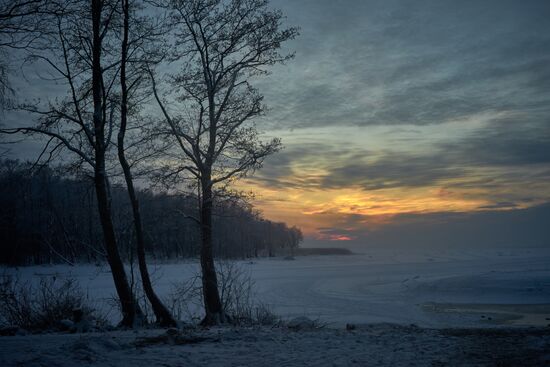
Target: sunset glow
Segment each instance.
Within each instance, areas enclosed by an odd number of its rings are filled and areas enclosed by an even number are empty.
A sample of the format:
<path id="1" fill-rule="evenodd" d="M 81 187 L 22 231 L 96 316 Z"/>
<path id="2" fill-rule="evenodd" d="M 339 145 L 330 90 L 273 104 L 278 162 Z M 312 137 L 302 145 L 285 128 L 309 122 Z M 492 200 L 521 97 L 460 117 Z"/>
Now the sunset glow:
<path id="1" fill-rule="evenodd" d="M 301 226 L 308 241 L 361 241 L 367 231 L 373 231 L 393 223 L 404 215 L 422 215 L 442 213 L 469 213 L 523 209 L 542 204 L 550 199 L 550 186 L 538 178 L 548 174 L 548 166 L 542 162 L 523 166 L 515 163 L 477 162 L 479 157 L 459 146 L 443 151 L 439 146 L 452 145 L 457 136 L 442 134 L 455 128 L 455 122 L 438 126 L 414 127 L 403 129 L 380 126 L 368 129 L 347 127 L 336 129 L 325 127 L 314 133 L 309 129 L 300 129 L 288 133 L 277 131 L 287 148 L 267 161 L 263 169 L 239 184 L 239 188 L 256 193 L 255 205 L 269 218 Z M 461 122 L 463 129 L 460 139 L 466 139 L 465 131 L 480 132 L 492 125 L 489 119 L 497 117 L 485 115 L 483 121 L 478 118 Z M 341 145 L 341 139 L 349 139 L 347 144 Z"/>
<path id="2" fill-rule="evenodd" d="M 518 1 L 489 7 L 484 3 L 453 2 L 450 8 L 437 2 L 377 2 L 363 1 L 347 2 L 273 0 L 269 5 L 283 12 L 285 25 L 300 27 L 300 36 L 283 44 L 280 52 L 296 55 L 287 63 L 266 68 L 269 73 L 252 77 L 249 82 L 263 98 L 267 112 L 252 120 L 264 142 L 279 137 L 285 149 L 266 157 L 262 168 L 233 183 L 233 189 L 254 193 L 253 205 L 268 219 L 299 227 L 305 232 L 305 244 L 315 246 L 325 241 L 360 244 L 370 241 L 375 233 L 387 232 L 390 237 L 414 222 L 432 227 L 415 226 L 420 243 L 426 231 L 447 231 L 446 226 L 462 226 L 457 234 L 477 227 L 498 234 L 503 220 L 521 223 L 514 215 L 527 216 L 550 204 L 550 63 L 550 35 L 547 6 L 540 2 L 525 6 Z M 28 100 L 41 99 L 43 90 L 56 87 L 30 88 L 34 80 L 14 78 L 14 89 Z M 33 160 L 43 150 L 43 143 L 26 143 L 13 156 Z M 155 163 L 177 168 L 188 163 L 179 156 L 162 156 Z M 26 120 L 25 116 L 10 112 L 5 117 L 7 126 Z M 172 112 L 184 114 L 176 103 L 167 105 Z M 152 117 L 157 118 L 162 114 L 155 110 Z"/>

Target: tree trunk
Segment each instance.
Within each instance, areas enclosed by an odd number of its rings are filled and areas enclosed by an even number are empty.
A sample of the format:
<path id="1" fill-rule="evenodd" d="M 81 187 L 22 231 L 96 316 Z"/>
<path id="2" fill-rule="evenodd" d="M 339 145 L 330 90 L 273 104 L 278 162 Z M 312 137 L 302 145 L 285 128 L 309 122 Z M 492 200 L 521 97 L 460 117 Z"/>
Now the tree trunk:
<path id="1" fill-rule="evenodd" d="M 206 314 L 200 325 L 214 325 L 228 321 L 223 309 L 217 285 L 217 278 L 213 256 L 212 241 L 212 190 L 210 180 L 207 178 L 201 182 L 202 190 L 202 197 L 200 211 L 201 248 L 200 255 L 202 275 L 202 283 L 204 307 Z"/>
<path id="2" fill-rule="evenodd" d="M 100 220 L 104 236 L 105 247 L 115 286 L 120 301 L 123 318 L 119 325 L 133 327 L 136 321 L 136 314 L 141 312 L 136 304 L 126 276 L 125 269 L 118 250 L 112 219 L 109 193 L 105 168 L 105 120 L 103 114 L 104 106 L 102 96 L 102 87 L 103 83 L 101 63 L 101 22 L 102 4 L 101 0 L 91 0 L 93 31 L 92 59 L 92 87 L 94 107 L 93 117 L 95 137 L 95 152 L 94 181 Z"/>
<path id="3" fill-rule="evenodd" d="M 177 326 L 176 322 L 169 311 L 156 294 L 153 289 L 148 270 L 146 261 L 145 246 L 142 224 L 138 200 L 136 196 L 131 174 L 129 166 L 121 150 L 121 146 L 119 141 L 119 158 L 123 169 L 132 208 L 134 225 L 135 229 L 137 244 L 137 254 L 140 274 L 144 291 L 151 305 L 156 317 L 158 323 L 162 326 Z"/>
<path id="4" fill-rule="evenodd" d="M 108 194 L 106 181 L 104 173 L 104 169 L 96 169 L 94 180 L 97 198 L 100 219 L 104 237 L 105 246 L 108 262 L 110 266 L 117 293 L 120 300 L 123 318 L 120 324 L 122 326 L 133 327 L 136 321 L 136 314 L 141 313 L 136 304 L 130 287 L 127 278 L 123 263 L 118 250 L 114 229 L 111 216 L 110 200 Z M 97 161 L 96 162 L 96 167 L 101 167 Z"/>
<path id="5" fill-rule="evenodd" d="M 125 155 L 124 141 L 127 124 L 128 102 L 128 90 L 126 80 L 126 64 L 128 48 L 129 18 L 129 0 L 123 0 L 124 24 L 124 30 L 121 54 L 121 68 L 120 73 L 121 89 L 122 93 L 121 98 L 121 124 L 117 139 L 118 145 L 118 157 L 122 167 L 132 209 L 134 225 L 137 243 L 137 250 L 139 269 L 144 291 L 151 305 L 156 317 L 158 323 L 162 326 L 177 326 L 176 322 L 169 311 L 161 301 L 154 291 L 150 278 L 146 262 L 145 245 L 142 222 L 140 212 L 139 203 L 136 194 L 130 167 Z"/>

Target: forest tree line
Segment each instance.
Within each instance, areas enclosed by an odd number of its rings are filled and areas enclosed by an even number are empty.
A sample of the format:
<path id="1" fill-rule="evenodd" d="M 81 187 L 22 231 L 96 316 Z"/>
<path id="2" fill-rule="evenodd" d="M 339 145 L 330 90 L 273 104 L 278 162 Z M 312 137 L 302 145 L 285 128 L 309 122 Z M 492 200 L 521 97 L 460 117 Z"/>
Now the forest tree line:
<path id="1" fill-rule="evenodd" d="M 67 178 L 61 171 L 46 167 L 32 169 L 31 164 L 10 160 L 1 160 L 0 168 L 0 263 L 8 265 L 22 265 L 56 263 L 101 262 L 105 260 L 103 241 L 96 206 L 94 189 L 89 179 Z M 303 239 L 300 229 L 264 219 L 251 205 L 241 200 L 231 200 L 215 206 L 214 223 L 214 251 L 216 256 L 222 258 L 248 258 L 292 252 Z M 167 260 L 198 257 L 200 247 L 199 228 L 196 222 L 187 216 L 197 211 L 197 197 L 193 195 L 181 195 L 156 192 L 149 190 L 138 190 L 145 232 L 147 256 L 154 259 Z M 122 256 L 127 262 L 135 258 L 134 235 L 130 208 L 125 187 L 112 185 L 113 216 Z"/>

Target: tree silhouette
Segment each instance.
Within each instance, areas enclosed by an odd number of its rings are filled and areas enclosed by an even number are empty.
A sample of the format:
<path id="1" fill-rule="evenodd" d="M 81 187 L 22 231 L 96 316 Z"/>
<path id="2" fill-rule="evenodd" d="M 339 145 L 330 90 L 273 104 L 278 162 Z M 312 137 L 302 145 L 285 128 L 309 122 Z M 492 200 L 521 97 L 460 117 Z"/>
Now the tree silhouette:
<path id="1" fill-rule="evenodd" d="M 252 79 L 266 73 L 269 66 L 288 60 L 293 55 L 281 55 L 279 50 L 282 43 L 295 37 L 297 33 L 297 28 L 281 28 L 282 13 L 268 9 L 268 2 L 264 0 L 233 0 L 229 1 L 213 0 L 171 1 L 169 8 L 177 34 L 173 57 L 181 62 L 179 71 L 171 80 L 172 90 L 179 105 L 168 104 L 160 93 L 152 71 L 153 91 L 179 153 L 179 162 L 174 162 L 174 171 L 193 177 L 198 183 L 200 194 L 200 216 L 196 219 L 200 225 L 201 241 L 201 261 L 203 298 L 206 315 L 202 323 L 208 325 L 226 322 L 227 318 L 220 301 L 212 248 L 212 210 L 216 187 L 222 187 L 260 167 L 265 157 L 279 150 L 281 145 L 278 138 L 263 142 L 251 121 L 264 113 L 263 98 L 251 84 Z"/>
<path id="2" fill-rule="evenodd" d="M 121 305 L 123 317 L 121 324 L 125 326 L 133 326 L 141 314 L 129 284 L 119 250 L 112 217 L 111 194 L 107 164 L 115 121 L 116 102 L 112 98 L 120 64 L 117 49 L 120 14 L 119 1 L 97 0 L 71 0 L 73 1 L 48 2 L 52 10 L 49 14 L 39 13 L 35 14 L 43 28 L 30 45 L 20 44 L 29 54 L 27 61 L 47 67 L 59 83 L 67 87 L 67 97 L 23 104 L 19 108 L 37 116 L 39 122 L 33 126 L 6 128 L 1 131 L 12 135 L 17 133 L 39 135 L 49 139 L 45 149 L 50 149 L 50 157 L 57 151 L 65 150 L 71 152 L 76 159 L 73 167 L 81 171 L 91 170 L 107 258 Z"/>

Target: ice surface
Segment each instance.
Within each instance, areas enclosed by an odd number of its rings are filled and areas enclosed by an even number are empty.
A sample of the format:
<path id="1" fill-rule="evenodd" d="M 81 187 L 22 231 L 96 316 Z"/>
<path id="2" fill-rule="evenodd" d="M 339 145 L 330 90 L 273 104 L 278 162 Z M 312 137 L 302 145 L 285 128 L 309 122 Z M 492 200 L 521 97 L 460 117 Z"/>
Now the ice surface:
<path id="1" fill-rule="evenodd" d="M 550 316 L 550 249 L 495 250 L 420 250 L 366 250 L 361 254 L 342 256 L 314 256 L 296 257 L 296 261 L 288 261 L 278 258 L 240 262 L 256 283 L 257 296 L 263 302 L 271 306 L 274 312 L 286 318 L 305 316 L 318 318 L 332 326 L 339 327 L 348 323 L 367 323 L 386 322 L 433 327 L 474 326 L 497 324 L 531 325 L 540 323 Z M 76 277 L 82 286 L 97 302 L 97 306 L 106 310 L 111 308 L 115 290 L 107 266 L 82 265 L 75 267 L 57 265 L 3 269 L 10 274 L 18 273 L 23 280 L 37 281 L 41 276 Z M 155 287 L 161 296 L 167 297 L 174 284 L 190 278 L 199 271 L 196 262 L 187 262 L 151 265 Z M 498 306 L 524 305 L 515 309 Z M 113 311 L 110 316 L 116 321 L 117 314 Z M 499 311 L 501 317 L 490 317 Z"/>

